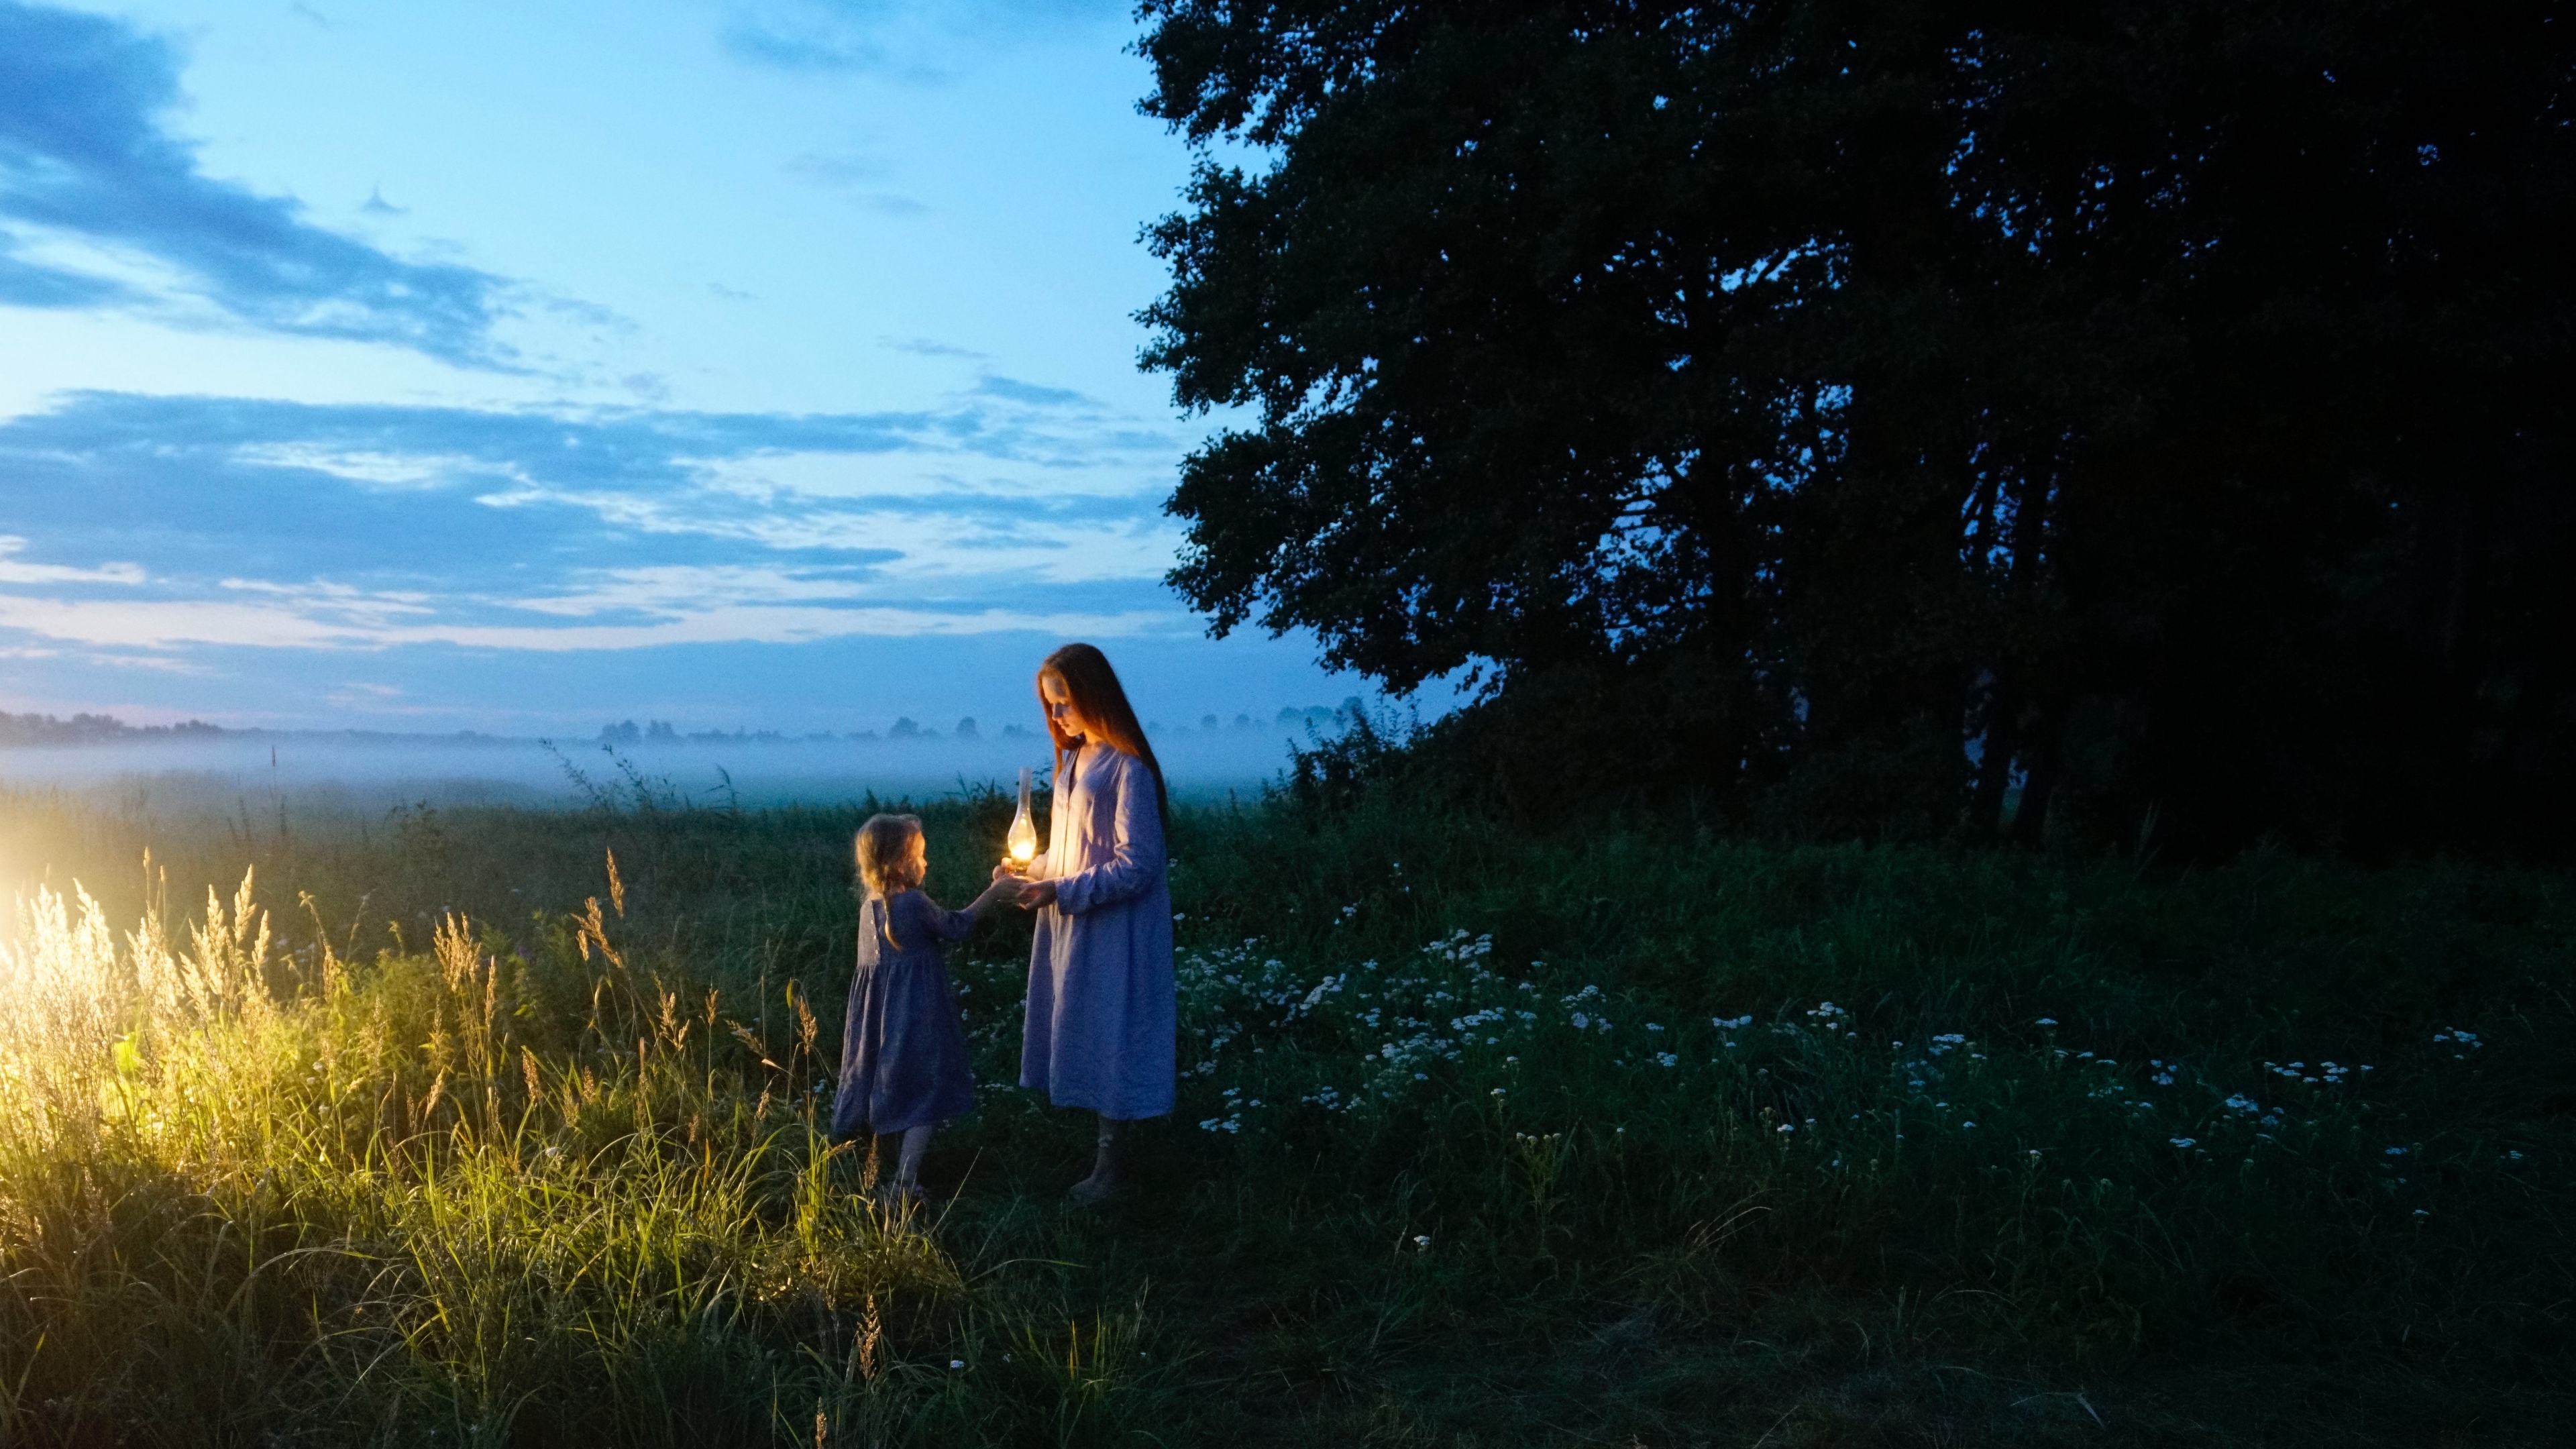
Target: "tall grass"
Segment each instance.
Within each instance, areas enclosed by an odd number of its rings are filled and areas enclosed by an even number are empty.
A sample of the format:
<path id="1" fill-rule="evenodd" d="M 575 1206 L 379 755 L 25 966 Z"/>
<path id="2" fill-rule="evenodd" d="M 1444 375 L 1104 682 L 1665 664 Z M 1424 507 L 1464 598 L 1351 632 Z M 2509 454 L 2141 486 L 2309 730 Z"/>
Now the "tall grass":
<path id="1" fill-rule="evenodd" d="M 2565 1428 L 2571 1208 L 2570 899 L 2563 876 L 2434 863 L 2376 872 L 2268 854 L 2197 873 L 2009 855 L 1761 845 L 1610 830 L 1538 838 L 1379 798 L 1330 818 L 1272 808 L 1180 813 L 1173 881 L 1183 943 L 1182 1110 L 1142 1139 L 1138 1195 L 1104 1215 L 1065 1206 L 1088 1124 L 1013 1087 L 1026 923 L 992 923 L 959 960 L 981 1101 L 934 1149 L 929 1210 L 890 1216 L 867 1190 L 872 1160 L 817 1136 L 848 968 L 847 833 L 864 811 L 686 812 L 639 794 L 584 814 L 414 810 L 367 822 L 172 820 L 23 796 L 13 817 L 54 847 L 0 964 L 0 1443 L 638 1443 L 1580 1443 L 1869 1440 L 2546 1441 Z M 971 891 L 1008 803 L 973 794 L 929 807 L 934 894 Z M 174 912 L 162 878 L 240 883 Z"/>

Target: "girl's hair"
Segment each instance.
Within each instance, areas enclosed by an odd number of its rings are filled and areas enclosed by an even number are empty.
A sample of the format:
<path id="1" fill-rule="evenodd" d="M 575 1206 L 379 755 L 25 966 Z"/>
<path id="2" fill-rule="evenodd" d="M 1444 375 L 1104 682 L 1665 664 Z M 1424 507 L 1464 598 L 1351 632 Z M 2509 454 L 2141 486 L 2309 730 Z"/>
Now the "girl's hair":
<path id="1" fill-rule="evenodd" d="M 864 822 L 855 836 L 856 865 L 868 894 L 890 903 L 901 892 L 920 887 L 924 869 L 916 864 L 915 843 L 923 839 L 920 819 L 915 815 L 879 813 Z M 881 919 L 881 931 L 887 943 L 899 951 L 904 948 L 892 931 L 890 910 Z"/>
<path id="2" fill-rule="evenodd" d="M 1163 772 L 1117 676 L 1102 651 L 1086 642 L 1062 645 L 1044 659 L 1036 677 L 1042 710 L 1045 703 L 1043 681 L 1051 675 L 1061 681 L 1069 698 L 1080 714 L 1099 732 L 1100 741 L 1144 763 L 1153 776 L 1157 791 L 1158 816 L 1168 833 L 1168 795 Z M 1075 748 L 1073 742 L 1060 732 L 1052 714 L 1045 716 L 1057 757 L 1057 773 L 1060 781 L 1066 771 L 1065 756 Z"/>
<path id="3" fill-rule="evenodd" d="M 922 870 L 916 863 L 912 844 L 923 837 L 920 818 L 910 814 L 875 814 L 865 821 L 854 837 L 858 872 L 868 894 L 889 899 L 922 884 Z"/>

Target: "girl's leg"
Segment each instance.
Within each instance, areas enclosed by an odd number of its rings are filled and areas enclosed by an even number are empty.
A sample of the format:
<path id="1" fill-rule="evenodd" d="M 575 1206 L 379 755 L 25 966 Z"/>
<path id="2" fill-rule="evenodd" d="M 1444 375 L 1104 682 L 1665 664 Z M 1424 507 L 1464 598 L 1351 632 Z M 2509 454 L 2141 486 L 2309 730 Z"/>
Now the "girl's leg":
<path id="1" fill-rule="evenodd" d="M 1095 1164 L 1091 1175 L 1071 1188 L 1071 1195 L 1079 1202 L 1098 1203 L 1113 1195 L 1120 1185 L 1123 1151 L 1123 1137 L 1127 1122 L 1104 1116 L 1098 1118 Z"/>
<path id="2" fill-rule="evenodd" d="M 903 1134 L 895 1183 L 897 1191 L 908 1196 L 917 1195 L 919 1166 L 929 1143 L 937 1130 L 933 1123 L 913 1126 Z"/>

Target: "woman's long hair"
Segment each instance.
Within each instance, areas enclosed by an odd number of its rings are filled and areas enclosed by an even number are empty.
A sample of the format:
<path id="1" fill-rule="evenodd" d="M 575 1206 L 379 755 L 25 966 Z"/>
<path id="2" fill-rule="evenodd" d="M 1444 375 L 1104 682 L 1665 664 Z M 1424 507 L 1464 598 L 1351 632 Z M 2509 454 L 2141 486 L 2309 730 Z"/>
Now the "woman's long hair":
<path id="1" fill-rule="evenodd" d="M 1058 648 L 1043 660 L 1036 679 L 1042 711 L 1045 705 L 1044 680 L 1051 675 L 1061 681 L 1073 706 L 1099 733 L 1099 741 L 1145 763 L 1156 783 L 1158 816 L 1168 836 L 1168 793 L 1162 770 L 1120 682 L 1108 660 L 1098 648 L 1087 643 L 1071 643 Z M 1044 717 L 1056 754 L 1056 771 L 1059 782 L 1067 781 L 1067 756 L 1077 748 L 1073 740 L 1061 733 L 1051 712 Z"/>

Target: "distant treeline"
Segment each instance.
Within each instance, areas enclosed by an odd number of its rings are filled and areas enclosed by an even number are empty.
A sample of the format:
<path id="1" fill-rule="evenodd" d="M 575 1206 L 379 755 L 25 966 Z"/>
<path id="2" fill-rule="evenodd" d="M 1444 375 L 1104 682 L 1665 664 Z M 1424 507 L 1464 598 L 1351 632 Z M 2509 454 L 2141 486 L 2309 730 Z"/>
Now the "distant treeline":
<path id="1" fill-rule="evenodd" d="M 71 745 L 132 741 L 136 742 L 215 737 L 227 733 L 221 727 L 195 719 L 172 725 L 131 726 L 112 716 L 83 713 L 64 719 L 42 714 L 13 714 L 0 710 L 0 746 Z"/>
<path id="2" fill-rule="evenodd" d="M 682 733 L 670 721 L 649 721 L 639 726 L 633 719 L 603 725 L 597 739 L 604 745 L 730 744 L 892 740 L 901 741 L 943 739 L 939 729 L 902 716 L 887 731 L 858 730 L 838 735 L 826 730 L 795 736 L 776 731 L 712 730 Z M 1271 727 L 1299 730 L 1311 724 L 1322 730 L 1362 718 L 1364 706 L 1356 695 L 1337 706 L 1284 707 L 1265 721 L 1248 712 L 1235 714 L 1230 722 L 1214 712 L 1202 715 L 1197 727 L 1201 732 L 1248 731 Z M 970 741 L 985 738 L 987 733 L 973 716 L 961 718 L 945 738 Z M 1005 724 L 994 736 L 1003 739 L 1033 737 L 1036 732 L 1017 724 Z M 1185 730 L 1190 726 L 1147 721 L 1148 734 Z"/>

